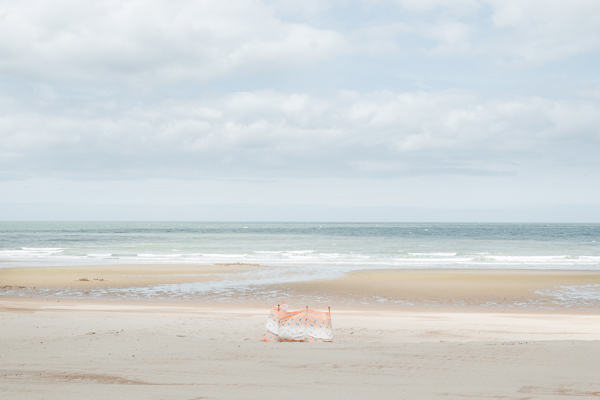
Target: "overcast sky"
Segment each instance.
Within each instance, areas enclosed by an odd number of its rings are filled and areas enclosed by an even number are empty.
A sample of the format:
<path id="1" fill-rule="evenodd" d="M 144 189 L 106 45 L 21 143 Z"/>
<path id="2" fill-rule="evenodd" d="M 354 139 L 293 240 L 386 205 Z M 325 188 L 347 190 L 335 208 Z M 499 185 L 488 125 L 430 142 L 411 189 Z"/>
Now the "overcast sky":
<path id="1" fill-rule="evenodd" d="M 65 0 L 16 2 L 0 0 L 0 219 L 357 220 L 600 221 L 600 0 L 367 0 L 93 1 Z"/>

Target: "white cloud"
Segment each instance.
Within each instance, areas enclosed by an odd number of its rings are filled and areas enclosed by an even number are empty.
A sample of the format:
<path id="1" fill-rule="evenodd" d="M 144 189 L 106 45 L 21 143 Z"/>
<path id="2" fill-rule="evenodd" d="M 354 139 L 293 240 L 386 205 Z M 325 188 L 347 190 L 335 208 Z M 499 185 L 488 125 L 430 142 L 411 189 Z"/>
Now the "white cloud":
<path id="1" fill-rule="evenodd" d="M 481 7 L 481 0 L 390 0 L 405 9 L 413 11 L 424 12 L 435 10 L 442 8 L 448 12 L 459 14 L 471 12 Z"/>
<path id="2" fill-rule="evenodd" d="M 452 90 L 433 93 L 420 92 L 398 93 L 387 91 L 367 93 L 341 92 L 330 97 L 286 93 L 268 90 L 211 96 L 200 100 L 171 99 L 148 104 L 89 101 L 58 104 L 53 102 L 33 108 L 20 102 L 4 100 L 6 112 L 0 116 L 0 162 L 6 168 L 24 174 L 44 176 L 102 178 L 152 177 L 243 176 L 394 176 L 406 174 L 516 174 L 523 165 L 540 166 L 546 162 L 561 163 L 571 156 L 570 163 L 586 165 L 594 160 L 600 145 L 600 103 L 596 101 L 570 101 L 531 97 L 485 98 L 469 92 Z"/>
<path id="3" fill-rule="evenodd" d="M 395 38 L 401 42 L 414 42 L 417 36 L 428 41 L 425 54 L 439 56 L 473 55 L 482 56 L 489 60 L 506 61 L 523 65 L 534 65 L 549 62 L 567 57 L 600 51 L 600 2 L 593 0 L 576 0 L 572 1 L 552 0 L 471 0 L 457 1 L 435 0 L 389 0 L 389 4 L 397 4 L 402 12 L 398 15 L 409 28 L 404 30 L 407 36 Z M 419 50 L 422 44 L 417 41 L 412 50 Z M 406 45 L 397 48 L 407 49 Z"/>
<path id="4" fill-rule="evenodd" d="M 334 31 L 314 28 L 306 24 L 283 22 L 273 16 L 271 10 L 257 0 L 239 0 L 224 2 L 181 0 L 174 2 L 160 0 L 88 2 L 65 0 L 48 1 L 33 0 L 25 3 L 6 1 L 0 2 L 0 73 L 34 79 L 68 81 L 101 81 L 109 79 L 136 79 L 140 82 L 157 80 L 161 83 L 190 79 L 201 81 L 237 72 L 247 72 L 257 68 L 272 70 L 310 64 L 346 50 L 343 37 Z"/>
<path id="5" fill-rule="evenodd" d="M 475 50 L 472 42 L 475 41 L 475 36 L 478 30 L 474 24 L 469 24 L 458 21 L 447 21 L 441 22 L 426 24 L 420 28 L 421 34 L 426 37 L 432 39 L 436 46 L 426 51 L 428 54 L 437 55 L 452 55 L 469 53 Z"/>
<path id="6" fill-rule="evenodd" d="M 600 49 L 600 5 L 599 1 L 503 0 L 311 0 L 307 2 L 264 0 L 235 0 L 224 2 L 201 0 L 165 0 L 84 2 L 72 0 L 34 0 L 23 2 L 0 0 L 0 188 L 6 202 L 44 200 L 58 182 L 69 182 L 69 195 L 54 189 L 57 203 L 79 195 L 81 204 L 115 201 L 117 194 L 127 190 L 126 203 L 133 204 L 150 199 L 158 204 L 196 203 L 253 202 L 257 204 L 370 204 L 436 206 L 584 203 L 600 198 L 596 182 L 600 164 L 600 91 L 592 63 L 577 61 L 597 57 Z"/>
<path id="7" fill-rule="evenodd" d="M 498 36 L 498 47 L 504 54 L 526 62 L 542 62 L 573 55 L 600 50 L 600 2 L 593 0 L 574 0 L 570 1 L 552 0 L 529 0 L 525 1 L 513 0 L 486 0 L 494 10 L 492 20 Z"/>
<path id="8" fill-rule="evenodd" d="M 272 72 L 295 71 L 343 56 L 378 57 L 394 54 L 403 55 L 402 64 L 410 66 L 412 57 L 464 56 L 466 63 L 477 57 L 484 61 L 500 61 L 528 65 L 534 65 L 568 57 L 596 52 L 600 49 L 600 2 L 593 0 L 556 1 L 538 0 L 468 0 L 458 1 L 430 0 L 426 1 L 398 0 L 367 2 L 323 1 L 303 4 L 254 0 L 236 0 L 225 2 L 182 0 L 171 2 L 164 0 L 85 2 L 69 0 L 16 2 L 0 0 L 0 76 L 53 84 L 62 82 L 88 84 L 96 87 L 111 83 L 150 87 L 190 80 L 204 82 L 217 78 Z M 399 10 L 397 15 L 361 14 L 359 10 L 386 4 Z M 295 23 L 283 18 L 293 14 Z M 357 15 L 347 16 L 354 8 Z"/>

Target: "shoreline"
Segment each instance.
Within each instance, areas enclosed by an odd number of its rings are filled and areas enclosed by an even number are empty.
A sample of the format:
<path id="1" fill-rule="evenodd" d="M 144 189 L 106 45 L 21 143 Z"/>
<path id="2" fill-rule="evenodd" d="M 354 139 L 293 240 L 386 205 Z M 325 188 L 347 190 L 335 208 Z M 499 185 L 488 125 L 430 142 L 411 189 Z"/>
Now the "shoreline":
<path id="1" fill-rule="evenodd" d="M 87 299 L 114 301 L 189 302 L 213 304 L 247 304 L 270 305 L 285 301 L 291 304 L 312 304 L 316 307 L 333 306 L 339 309 L 424 309 L 482 311 L 559 313 L 600 314 L 600 271 L 444 269 L 368 269 L 349 272 L 338 278 L 303 280 L 287 276 L 289 268 L 236 263 L 216 265 L 162 264 L 130 264 L 75 267 L 20 267 L 0 269 L 0 297 Z"/>

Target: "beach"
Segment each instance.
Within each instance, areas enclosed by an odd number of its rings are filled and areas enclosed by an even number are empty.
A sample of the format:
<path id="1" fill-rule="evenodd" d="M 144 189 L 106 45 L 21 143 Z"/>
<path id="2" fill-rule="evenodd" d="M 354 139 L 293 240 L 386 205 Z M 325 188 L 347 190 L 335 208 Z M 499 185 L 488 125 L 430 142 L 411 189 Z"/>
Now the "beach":
<path id="1" fill-rule="evenodd" d="M 1 347 L 0 395 L 13 399 L 125 398 L 130 399 L 210 399 L 279 397 L 429 399 L 498 398 L 522 399 L 599 398 L 600 382 L 597 378 L 600 353 L 600 306 L 584 296 L 576 305 L 561 287 L 596 287 L 600 280 L 599 271 L 368 270 L 357 271 L 335 279 L 265 284 L 252 290 L 230 289 L 217 295 L 197 290 L 184 299 L 140 296 L 151 287 L 163 285 L 208 285 L 218 281 L 242 279 L 253 271 L 276 271 L 278 267 L 235 264 L 225 265 L 141 265 L 17 268 L 0 268 L 1 290 L 0 305 Z M 273 294 L 290 303 L 290 308 L 332 309 L 334 343 L 260 343 Z M 91 299 L 90 293 L 104 294 Z"/>
<path id="2" fill-rule="evenodd" d="M 167 301 L 174 300 L 221 304 L 226 303 L 256 304 L 263 307 L 285 300 L 297 304 L 309 303 L 316 306 L 334 306 L 339 309 L 358 308 L 423 309 L 429 307 L 441 308 L 510 310 L 517 312 L 530 309 L 539 312 L 560 312 L 567 309 L 571 313 L 597 312 L 600 308 L 600 271 L 512 270 L 450 269 L 396 269 L 352 271 L 332 279 L 308 279 L 303 268 L 270 266 L 242 263 L 225 263 L 212 265 L 192 264 L 133 264 L 89 266 L 0 268 L 0 293 L 10 296 L 41 297 L 47 296 L 77 299 L 131 300 L 136 301 L 156 300 Z"/>
<path id="3" fill-rule="evenodd" d="M 276 1 L 272 0 L 0 1 L 0 210 L 0 400 L 481 400 L 600 400 L 600 21 L 600 0 L 563 1 L 509 0 Z"/>

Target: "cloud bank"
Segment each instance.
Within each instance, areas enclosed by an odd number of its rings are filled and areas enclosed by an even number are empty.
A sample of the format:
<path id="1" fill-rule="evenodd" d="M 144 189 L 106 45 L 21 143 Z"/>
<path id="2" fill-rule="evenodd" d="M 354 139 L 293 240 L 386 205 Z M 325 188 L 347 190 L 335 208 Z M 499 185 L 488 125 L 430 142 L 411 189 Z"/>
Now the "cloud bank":
<path id="1" fill-rule="evenodd" d="M 503 181 L 507 198 L 521 196 L 524 186 L 545 194 L 554 191 L 555 178 L 586 189 L 561 195 L 560 204 L 600 198 L 597 182 L 600 148 L 600 2 L 593 0 L 554 1 L 542 0 L 309 0 L 302 2 L 283 0 L 236 0 L 221 2 L 198 0 L 103 1 L 39 0 L 19 2 L 0 0 L 0 194 L 0 202 L 9 202 L 20 181 L 49 183 L 23 191 L 19 201 L 26 202 L 42 197 L 52 178 L 67 183 L 70 189 L 91 181 L 98 192 L 103 181 L 127 182 L 132 189 L 149 180 L 178 181 L 184 198 L 186 183 L 205 179 L 284 182 L 290 189 L 300 179 L 307 199 L 319 199 L 324 182 L 344 180 L 347 194 L 360 187 L 373 191 L 356 205 L 381 206 L 388 182 L 409 179 L 414 196 L 409 198 L 399 192 L 386 198 L 385 205 L 420 206 L 427 197 L 452 198 L 454 206 L 460 206 L 463 195 Z M 261 204 L 262 189 L 256 188 L 253 204 Z M 460 188 L 447 184 L 449 178 L 463 180 Z M 338 199 L 332 193 L 327 203 L 333 207 Z M 500 199 L 501 190 L 484 198 Z M 262 197 L 273 198 L 276 188 Z"/>
<path id="2" fill-rule="evenodd" d="M 3 110 L 9 110 L 1 115 L 0 157 L 4 171 L 19 164 L 22 174 L 66 177 L 80 179 L 88 175 L 92 178 L 119 178 L 237 176 L 358 176 L 391 177 L 419 174 L 473 174 L 492 175 L 515 174 L 535 161 L 544 164 L 597 165 L 596 156 L 600 147 L 600 101 L 554 100 L 537 97 L 486 98 L 464 91 L 394 93 L 385 91 L 367 93 L 341 92 L 329 97 L 264 90 L 212 96 L 190 100 L 172 99 L 144 104 L 113 101 L 72 101 L 39 103 L 34 109 L 30 104 L 3 99 Z"/>

